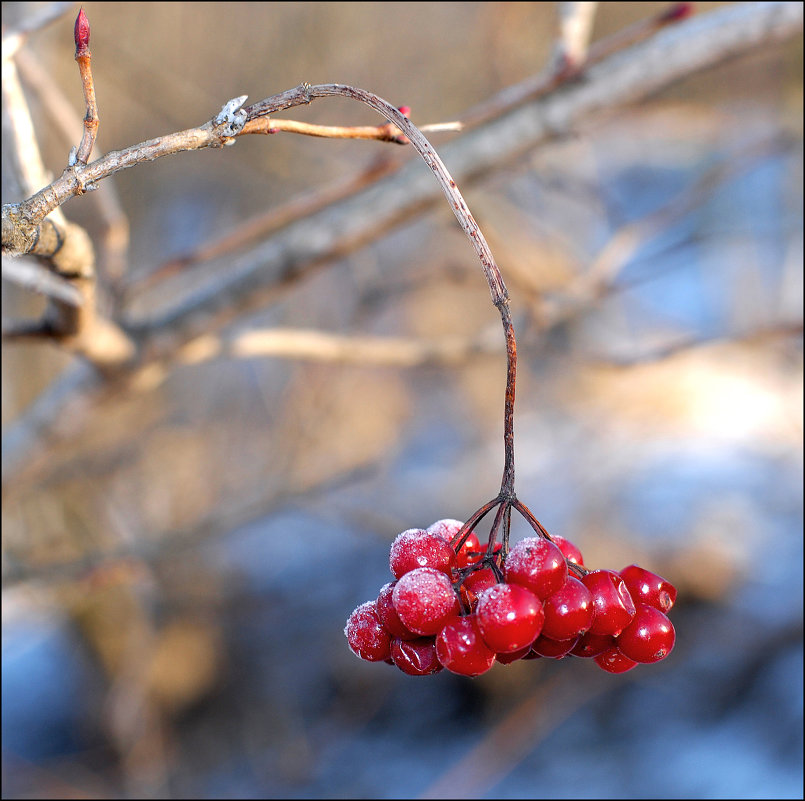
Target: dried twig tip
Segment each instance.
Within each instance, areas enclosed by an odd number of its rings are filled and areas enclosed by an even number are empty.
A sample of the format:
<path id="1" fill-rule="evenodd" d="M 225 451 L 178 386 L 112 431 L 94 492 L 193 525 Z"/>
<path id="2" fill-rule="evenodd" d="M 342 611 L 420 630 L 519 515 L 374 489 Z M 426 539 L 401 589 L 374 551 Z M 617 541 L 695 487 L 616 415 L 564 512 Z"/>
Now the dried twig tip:
<path id="1" fill-rule="evenodd" d="M 82 6 L 75 22 L 74 34 L 76 49 L 75 58 L 89 54 L 90 26 L 86 15 Z"/>

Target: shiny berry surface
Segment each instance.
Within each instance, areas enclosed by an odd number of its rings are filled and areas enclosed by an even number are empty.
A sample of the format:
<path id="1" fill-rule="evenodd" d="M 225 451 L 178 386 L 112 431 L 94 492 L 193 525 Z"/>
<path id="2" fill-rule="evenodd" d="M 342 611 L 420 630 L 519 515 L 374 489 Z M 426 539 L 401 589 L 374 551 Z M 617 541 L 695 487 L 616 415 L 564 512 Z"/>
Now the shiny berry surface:
<path id="1" fill-rule="evenodd" d="M 552 540 L 559 548 L 567 560 L 584 567 L 584 565 L 582 554 L 577 546 L 563 537 L 558 535 L 552 535 Z"/>
<path id="2" fill-rule="evenodd" d="M 592 623 L 593 613 L 592 598 L 589 591 L 581 581 L 569 575 L 562 588 L 547 598 L 544 602 L 545 619 L 542 634 L 554 640 L 566 640 L 574 638 L 586 632 Z"/>
<path id="3" fill-rule="evenodd" d="M 473 677 L 483 674 L 491 668 L 495 661 L 495 652 L 484 642 L 475 614 L 455 619 L 445 626 L 436 638 L 436 650 L 439 661 L 447 670 L 460 675 Z"/>
<path id="4" fill-rule="evenodd" d="M 382 625 L 379 619 L 375 601 L 370 601 L 362 604 L 355 609 L 349 617 L 344 631 L 350 648 L 359 658 L 372 662 L 383 661 L 390 658 L 391 635 Z"/>
<path id="5" fill-rule="evenodd" d="M 664 613 L 668 612 L 674 605 L 677 595 L 677 590 L 670 582 L 652 572 L 633 564 L 623 569 L 620 573 L 636 604 L 641 603 L 647 604 Z"/>
<path id="6" fill-rule="evenodd" d="M 529 537 L 518 542 L 513 546 L 505 561 L 505 581 L 523 586 L 535 593 L 541 599 L 545 599 L 563 586 L 568 575 L 567 565 L 564 556 L 558 546 L 546 539 L 539 537 Z"/>
<path id="7" fill-rule="evenodd" d="M 614 646 L 609 649 L 594 657 L 594 660 L 599 667 L 608 672 L 615 674 L 623 673 L 637 667 L 638 663 L 624 655 L 617 647 Z"/>
<path id="8" fill-rule="evenodd" d="M 562 641 L 553 640 L 540 634 L 534 642 L 531 650 L 543 657 L 558 659 L 562 658 L 571 652 L 579 638 L 574 638 Z"/>
<path id="9" fill-rule="evenodd" d="M 460 609 L 457 596 L 447 575 L 433 568 L 418 568 L 403 575 L 393 588 L 392 599 L 394 607 L 403 625 L 411 631 L 424 636 L 437 634 L 450 618 L 458 615 Z"/>
<path id="10" fill-rule="evenodd" d="M 611 635 L 617 635 L 627 626 L 634 616 L 635 612 L 635 605 L 624 581 L 618 573 L 610 570 L 597 570 L 586 574 L 581 580 L 590 592 L 593 603 L 593 618 L 589 631 L 594 634 Z"/>
<path id="11" fill-rule="evenodd" d="M 439 536 L 421 529 L 409 529 L 398 535 L 391 545 L 389 563 L 392 574 L 398 579 L 407 573 L 418 568 L 426 567 L 435 569 L 450 575 L 451 569 L 455 565 L 456 555 L 449 543 Z"/>
<path id="12" fill-rule="evenodd" d="M 591 658 L 597 656 L 615 646 L 615 641 L 614 636 L 594 634 L 589 631 L 579 637 L 571 651 L 574 656 L 585 658 Z"/>
<path id="13" fill-rule="evenodd" d="M 634 618 L 616 639 L 616 644 L 619 650 L 628 658 L 641 663 L 653 663 L 665 658 L 672 651 L 675 641 L 675 630 L 667 616 L 652 606 L 645 604 L 638 604 Z"/>
<path id="14" fill-rule="evenodd" d="M 462 599 L 466 605 L 473 609 L 477 607 L 478 597 L 482 592 L 498 583 L 495 574 L 491 568 L 482 568 L 472 572 L 464 578 L 461 587 L 461 591 Z"/>
<path id="15" fill-rule="evenodd" d="M 418 676 L 433 674 L 442 670 L 442 664 L 437 660 L 435 641 L 434 637 L 423 637 L 412 640 L 403 640 L 396 638 L 391 642 L 391 657 L 395 665 L 403 672 L 409 675 Z"/>
<path id="16" fill-rule="evenodd" d="M 515 584 L 500 583 L 483 591 L 479 596 L 476 612 L 479 626 L 484 640 L 491 649 L 498 653 L 506 653 L 518 650 L 532 643 L 541 631 L 544 618 L 542 604 L 538 597 L 528 589 Z"/>

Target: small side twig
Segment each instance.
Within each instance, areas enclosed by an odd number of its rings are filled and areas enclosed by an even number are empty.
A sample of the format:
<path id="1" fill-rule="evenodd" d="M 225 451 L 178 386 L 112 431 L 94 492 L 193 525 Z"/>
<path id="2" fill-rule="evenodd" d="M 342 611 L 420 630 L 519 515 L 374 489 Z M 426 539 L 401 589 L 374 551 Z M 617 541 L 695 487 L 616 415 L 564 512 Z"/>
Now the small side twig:
<path id="1" fill-rule="evenodd" d="M 75 25 L 75 42 L 76 48 L 75 59 L 78 64 L 81 78 L 84 98 L 87 111 L 83 122 L 84 130 L 81 142 L 75 154 L 75 163 L 86 164 L 92 151 L 97 135 L 99 123 L 93 78 L 91 68 L 91 53 L 89 49 L 90 29 L 88 20 L 82 6 L 79 12 Z"/>

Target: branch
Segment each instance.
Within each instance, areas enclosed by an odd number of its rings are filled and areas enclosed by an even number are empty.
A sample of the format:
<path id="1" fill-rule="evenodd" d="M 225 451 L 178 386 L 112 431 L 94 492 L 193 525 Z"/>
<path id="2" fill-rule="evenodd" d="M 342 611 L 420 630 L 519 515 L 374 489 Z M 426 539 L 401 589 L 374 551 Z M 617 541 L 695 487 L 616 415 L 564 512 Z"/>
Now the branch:
<path id="1" fill-rule="evenodd" d="M 458 179 L 476 178 L 558 134 L 569 132 L 586 118 L 608 108 L 633 103 L 686 76 L 758 46 L 775 43 L 797 34 L 802 28 L 802 6 L 794 3 L 750 3 L 725 7 L 660 32 L 654 38 L 615 55 L 590 68 L 583 81 L 564 87 L 562 91 L 542 98 L 448 144 L 443 151 Z M 214 334 L 229 322 L 283 292 L 284 287 L 332 257 L 376 239 L 393 226 L 431 207 L 442 196 L 416 163 L 409 163 L 394 176 L 333 207 L 298 222 L 236 259 L 229 259 L 225 275 L 180 301 L 172 309 L 154 320 L 142 320 L 132 327 L 155 359 L 167 359 L 194 336 Z M 107 168 L 121 169 L 162 154 L 203 146 L 221 146 L 224 136 L 207 125 L 207 130 L 195 129 L 143 144 L 138 150 L 112 154 L 78 169 L 64 183 L 100 174 Z M 27 458 L 13 443 L 31 445 L 31 437 L 4 436 L 4 480 L 25 465 Z M 58 434 L 52 421 L 40 416 L 32 428 L 24 417 L 10 428 L 11 435 L 19 425 L 37 436 L 39 446 L 46 451 Z M 271 99 L 262 106 L 267 114 L 286 108 L 289 98 L 299 100 L 302 87 Z M 62 432 L 79 432 L 87 422 L 84 416 L 67 415 L 59 419 Z"/>
<path id="2" fill-rule="evenodd" d="M 584 79 L 514 111 L 445 145 L 441 150 L 457 181 L 477 179 L 550 139 L 568 133 L 599 111 L 633 103 L 687 76 L 760 45 L 774 43 L 796 34 L 802 27 L 802 8 L 800 4 L 784 3 L 752 3 L 726 7 L 664 30 L 653 37 L 588 69 Z M 262 307 L 298 279 L 328 260 L 375 240 L 400 223 L 427 210 L 442 198 L 438 188 L 425 178 L 418 163 L 408 163 L 396 174 L 339 203 L 298 221 L 239 256 L 228 259 L 226 272 L 177 302 L 175 306 L 151 320 L 131 323 L 133 329 L 147 340 L 159 338 L 159 346 L 153 355 L 163 358 L 193 336 L 218 331 L 245 312 Z M 275 107 L 307 100 L 302 87 L 250 107 L 249 116 Z"/>

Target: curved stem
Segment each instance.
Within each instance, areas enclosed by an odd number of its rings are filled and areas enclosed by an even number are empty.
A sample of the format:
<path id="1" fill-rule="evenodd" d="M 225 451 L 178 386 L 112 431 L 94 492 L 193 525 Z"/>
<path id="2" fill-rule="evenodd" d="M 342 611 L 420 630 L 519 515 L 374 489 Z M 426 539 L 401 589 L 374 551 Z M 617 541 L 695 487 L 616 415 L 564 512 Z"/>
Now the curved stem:
<path id="1" fill-rule="evenodd" d="M 509 305 L 508 291 L 487 242 L 450 173 L 428 140 L 414 124 L 395 107 L 372 93 L 354 87 L 337 84 L 314 85 L 301 87 L 309 100 L 326 96 L 344 96 L 360 101 L 371 107 L 400 129 L 433 172 L 451 206 L 458 221 L 474 248 L 480 260 L 490 291 L 493 303 L 500 313 L 506 339 L 507 353 L 507 374 L 504 419 L 504 468 L 500 495 L 500 499 L 513 499 L 515 471 L 513 423 L 516 375 L 516 340 Z M 250 120 L 264 112 L 254 106 L 246 110 Z"/>

